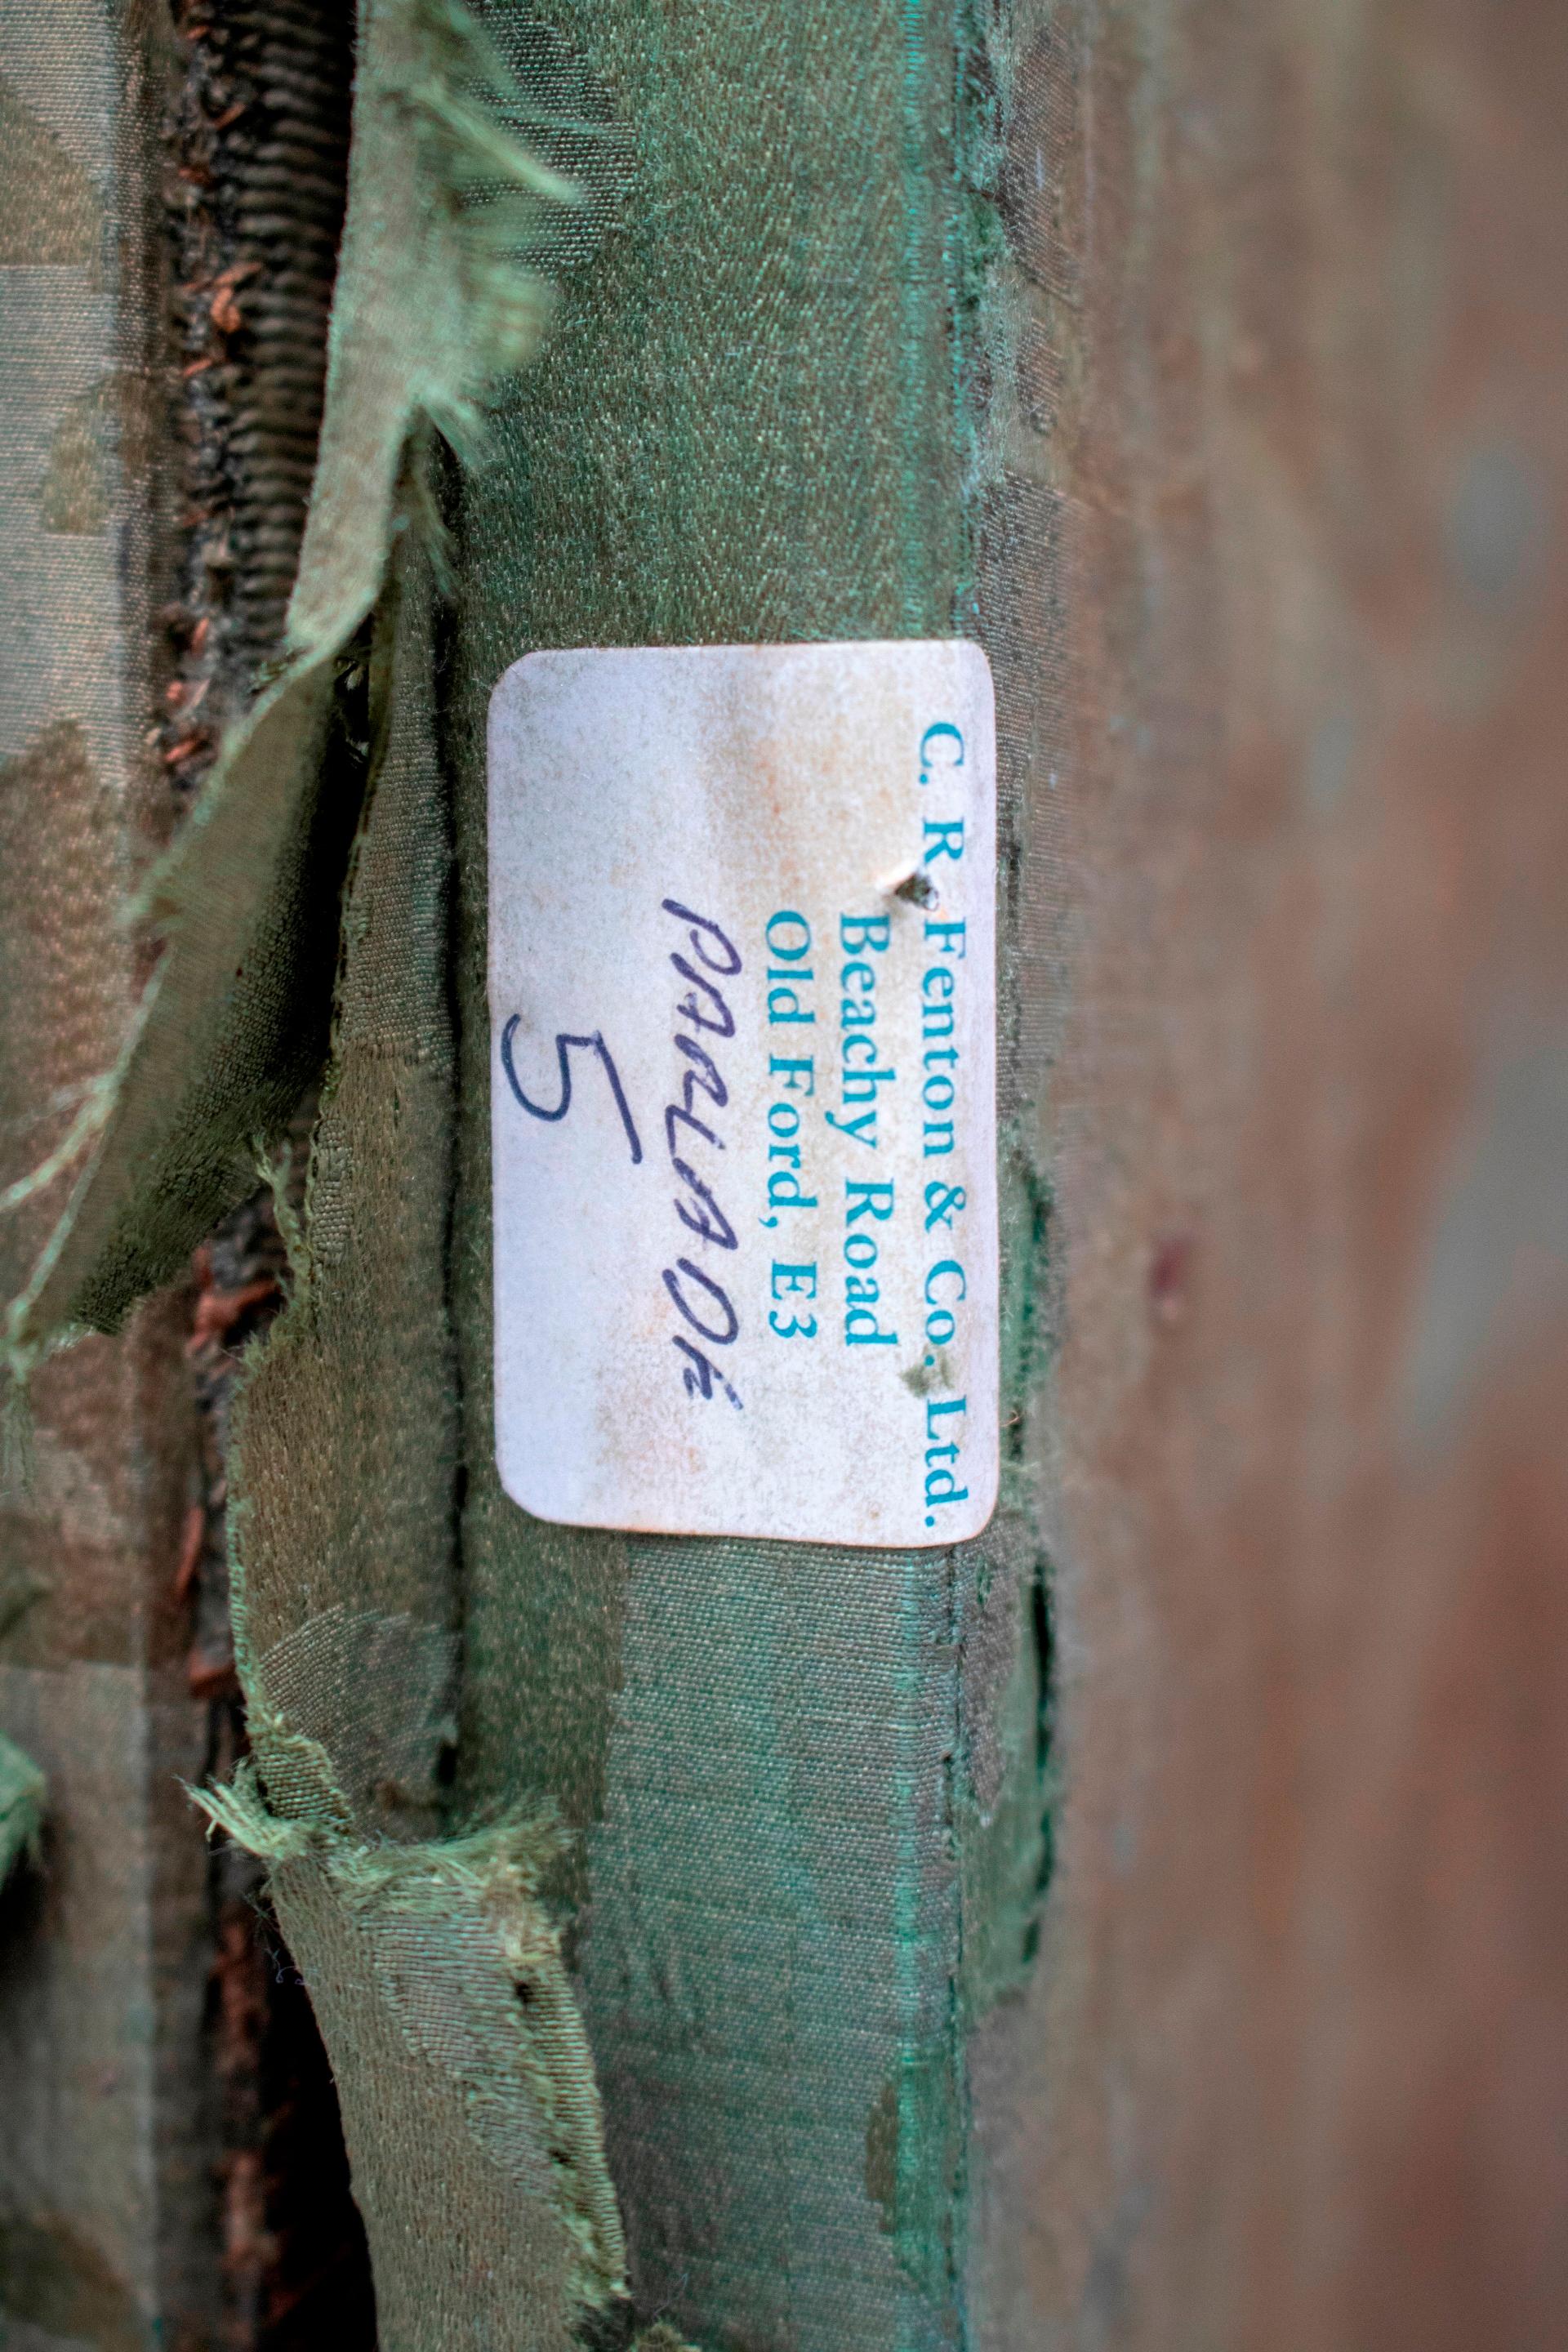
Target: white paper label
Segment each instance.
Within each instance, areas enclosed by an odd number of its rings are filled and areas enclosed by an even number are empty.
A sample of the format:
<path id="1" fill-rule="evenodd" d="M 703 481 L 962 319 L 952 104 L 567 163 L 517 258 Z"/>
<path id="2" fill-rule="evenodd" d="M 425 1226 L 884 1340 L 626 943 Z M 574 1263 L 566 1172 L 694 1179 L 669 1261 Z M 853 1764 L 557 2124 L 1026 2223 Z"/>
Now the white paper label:
<path id="1" fill-rule="evenodd" d="M 994 1062 L 994 723 L 989 667 L 973 645 L 934 642 L 541 651 L 515 664 L 496 687 L 489 716 L 489 939 L 498 1466 L 506 1492 L 535 1516 L 574 1525 L 889 1547 L 948 1544 L 977 1534 L 994 1508 L 999 1464 Z"/>

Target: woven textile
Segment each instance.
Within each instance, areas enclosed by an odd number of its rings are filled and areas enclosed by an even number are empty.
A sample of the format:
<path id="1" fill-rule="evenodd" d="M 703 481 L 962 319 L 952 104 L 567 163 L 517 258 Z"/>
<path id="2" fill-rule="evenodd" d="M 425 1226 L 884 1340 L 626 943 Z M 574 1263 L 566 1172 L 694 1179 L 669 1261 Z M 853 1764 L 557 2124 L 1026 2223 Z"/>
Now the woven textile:
<path id="1" fill-rule="evenodd" d="M 1022 278 L 1007 257 L 1000 190 L 1022 28 L 952 0 L 668 11 L 634 0 L 486 12 L 493 55 L 437 0 L 365 0 L 321 449 L 282 660 L 146 898 L 169 940 L 137 1032 L 79 1120 L 86 1170 L 10 1323 L 18 1371 L 73 1323 L 111 1328 L 241 1191 L 332 1034 L 287 1311 L 253 1360 L 235 1428 L 236 1628 L 258 1776 L 211 1803 L 216 1818 L 263 1854 L 328 2042 L 373 2251 L 385 2350 L 563 2344 L 584 2325 L 609 2342 L 665 2319 L 711 2346 L 892 2352 L 960 2340 L 966 2326 L 966 2035 L 1026 1960 L 1045 1864 L 1041 1550 L 1017 1479 L 1045 1270 L 1046 1204 L 1022 1125 L 1038 1060 L 1018 1014 L 1020 828 L 1040 643 L 1055 607 L 1017 582 L 1049 549 L 1049 511 L 1004 474 Z M 500 1494 L 491 1430 L 482 719 L 494 679 L 531 646 L 959 635 L 984 637 L 998 677 L 1004 804 L 1005 1359 L 1008 1489 L 992 1531 L 957 1553 L 639 1540 L 537 1525 Z M 563 288 L 552 346 L 479 412 L 485 382 L 537 343 L 544 268 Z"/>

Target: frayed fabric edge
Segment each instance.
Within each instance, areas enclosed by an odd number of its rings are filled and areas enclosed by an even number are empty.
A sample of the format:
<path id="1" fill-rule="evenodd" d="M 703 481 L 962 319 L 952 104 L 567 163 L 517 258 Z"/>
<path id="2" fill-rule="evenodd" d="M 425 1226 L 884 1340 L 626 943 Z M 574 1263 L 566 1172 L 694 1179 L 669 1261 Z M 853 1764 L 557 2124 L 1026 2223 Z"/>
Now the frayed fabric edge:
<path id="1" fill-rule="evenodd" d="M 80 1172 L 28 1284 L 6 1315 L 5 1367 L 18 1388 L 52 1348 L 89 1329 L 115 1330 L 140 1297 L 172 1276 L 214 1221 L 244 1194 L 258 1138 L 275 1138 L 309 1074 L 290 1065 L 301 1025 L 298 995 L 330 996 L 331 968 L 311 969 L 297 911 L 302 878 L 290 871 L 323 758 L 337 662 L 374 606 L 398 531 L 419 524 L 420 500 L 406 494 L 411 453 L 432 428 L 471 458 L 480 439 L 485 388 L 540 348 L 552 297 L 525 258 L 539 221 L 574 192 L 534 160 L 493 111 L 515 91 L 480 26 L 456 0 L 362 0 L 347 210 L 329 335 L 328 384 L 318 458 L 281 667 L 222 753 L 204 797 L 131 911 L 165 943 L 118 1063 L 52 1160 L 0 1203 L 0 1214 L 79 1163 Z"/>
<path id="2" fill-rule="evenodd" d="M 592 2056 L 561 1953 L 559 1933 L 539 1897 L 542 1875 L 561 1847 L 561 1830 L 551 1808 L 512 1809 L 491 1822 L 444 1838 L 406 1842 L 345 1834 L 339 1806 L 324 1803 L 317 1819 L 292 1819 L 271 1811 L 254 1765 L 246 1762 L 227 1786 L 190 1792 L 207 1820 L 209 1836 L 221 1834 L 264 1862 L 281 1908 L 301 1912 L 301 1880 L 330 1897 L 344 1925 L 361 1943 L 411 2054 L 424 2064 L 490 2163 L 506 2171 L 508 2150 L 520 2141 L 536 2140 L 552 2204 L 574 2250 L 566 2283 L 570 2298 L 586 2315 L 613 2314 L 627 2306 L 624 2234 L 605 2156 Z M 437 2054 L 468 2043 L 468 2061 L 442 2066 Z M 418 2002 L 398 2005 L 398 1988 L 416 1982 Z M 537 2195 L 539 2183 L 519 2169 L 517 2186 Z"/>

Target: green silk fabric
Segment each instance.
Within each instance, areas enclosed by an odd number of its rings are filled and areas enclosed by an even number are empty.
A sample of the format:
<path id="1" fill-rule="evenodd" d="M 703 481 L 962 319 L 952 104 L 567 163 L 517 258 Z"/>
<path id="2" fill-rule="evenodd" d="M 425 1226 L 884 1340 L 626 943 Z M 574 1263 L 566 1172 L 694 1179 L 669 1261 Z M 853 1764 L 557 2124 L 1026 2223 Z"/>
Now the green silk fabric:
<path id="1" fill-rule="evenodd" d="M 656 1540 L 534 1523 L 500 1491 L 493 1461 L 485 931 L 485 708 L 500 673 L 531 647 L 974 635 L 977 526 L 963 342 L 994 216 L 964 183 L 961 25 L 937 4 L 661 6 L 604 0 L 540 9 L 604 112 L 635 128 L 637 165 L 619 227 L 566 289 L 550 347 L 503 404 L 490 457 L 463 485 L 450 729 L 458 836 L 459 1189 L 453 1265 L 468 1479 L 460 1557 L 465 1661 L 458 1785 L 474 1806 L 550 1790 L 578 1838 L 562 1888 L 576 1912 L 575 1952 L 637 2295 L 705 2344 L 900 2352 L 963 2333 L 965 2034 L 997 1877 L 973 1793 L 961 1724 L 960 1650 L 979 1594 L 1024 1591 L 1029 1541 L 1011 1507 L 965 1552 L 882 1553 L 754 1541 Z M 1034 1652 L 1016 1608 L 1001 1697 L 1029 1795 L 998 1832 L 1025 1911 L 1040 1875 Z M 1013 1288 L 1034 1239 L 1015 1183 L 1007 1196 Z"/>
<path id="2" fill-rule="evenodd" d="M 208 1811 L 262 1855 L 331 2054 L 374 2263 L 383 2352 L 563 2352 L 572 2342 L 749 2352 L 910 2352 L 964 2341 L 970 2326 L 968 2033 L 1027 1960 L 1046 1863 L 1043 1545 L 1024 1502 L 1023 1428 L 1037 1361 L 1047 1206 L 1026 1140 L 1041 1050 L 1021 1012 L 1018 897 L 1047 598 L 1050 504 L 1005 461 L 1017 283 L 997 194 L 1015 56 L 1034 11 L 958 0 L 559 0 L 482 12 L 511 94 L 447 0 L 363 0 L 351 174 L 321 453 L 283 667 L 232 742 L 147 899 L 169 919 L 161 975 L 114 1074 L 87 1097 L 69 1210 L 10 1314 L 9 1357 L 18 1375 L 81 1323 L 110 1329 L 241 1192 L 333 1028 L 288 1308 L 248 1363 L 233 1456 L 235 1624 L 256 1769 Z M 500 1491 L 492 1426 L 484 725 L 496 679 L 535 646 L 979 635 L 997 676 L 1001 770 L 1005 1495 L 988 1534 L 959 1550 L 904 1553 L 574 1531 L 532 1521 Z M 367 670 L 368 777 L 343 756 L 343 672 Z M 538 343 L 542 276 L 562 287 L 552 338 L 527 373 L 484 390 Z M 433 527 L 432 426 L 454 441 L 444 533 Z M 584 192 L 571 208 L 518 150 L 518 132 Z"/>

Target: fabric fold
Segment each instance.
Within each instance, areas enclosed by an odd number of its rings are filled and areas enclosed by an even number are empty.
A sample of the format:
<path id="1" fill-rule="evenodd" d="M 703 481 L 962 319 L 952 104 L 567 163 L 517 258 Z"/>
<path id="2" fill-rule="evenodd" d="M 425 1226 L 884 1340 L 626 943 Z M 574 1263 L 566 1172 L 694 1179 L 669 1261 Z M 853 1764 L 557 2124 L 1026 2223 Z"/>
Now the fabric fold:
<path id="1" fill-rule="evenodd" d="M 571 199 L 568 184 L 535 163 L 495 113 L 514 89 L 479 26 L 450 0 L 362 0 L 346 219 L 331 323 L 327 394 L 316 470 L 280 667 L 221 755 L 203 798 L 132 910 L 163 941 L 161 957 L 117 1064 L 94 1090 L 68 1141 L 82 1171 L 26 1287 L 9 1309 L 5 1352 L 14 1376 L 79 1329 L 116 1330 L 141 1296 L 174 1275 L 216 1219 L 254 1186 L 257 1148 L 278 1138 L 325 1051 L 344 865 L 357 814 L 358 769 L 332 712 L 338 665 L 375 604 L 395 538 L 411 525 L 409 444 L 432 427 L 471 450 L 486 384 L 530 358 L 542 333 L 550 289 L 521 258 L 543 213 Z"/>

